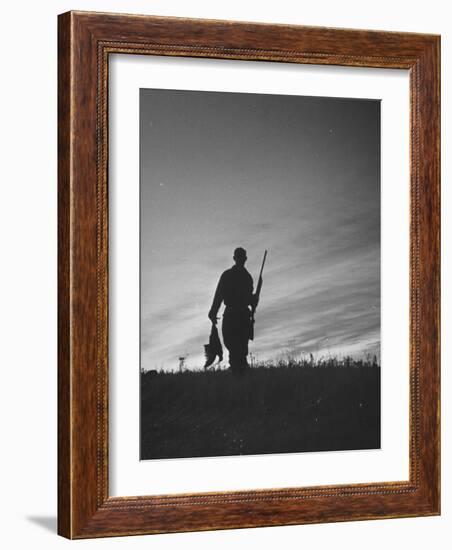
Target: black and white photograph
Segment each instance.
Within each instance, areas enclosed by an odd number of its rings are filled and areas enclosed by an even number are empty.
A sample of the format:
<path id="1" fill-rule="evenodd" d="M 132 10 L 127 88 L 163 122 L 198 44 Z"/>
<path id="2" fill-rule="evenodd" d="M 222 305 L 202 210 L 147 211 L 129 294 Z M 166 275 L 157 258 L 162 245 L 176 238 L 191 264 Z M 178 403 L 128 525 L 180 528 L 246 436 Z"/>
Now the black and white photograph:
<path id="1" fill-rule="evenodd" d="M 140 460 L 380 448 L 380 100 L 156 89 L 140 89 L 140 239 L 141 293 Z"/>
<path id="2" fill-rule="evenodd" d="M 451 144 L 452 21 L 449 4 L 441 1 L 400 3 L 392 1 L 247 2 L 84 0 L 35 3 L 19 1 L 3 4 L 2 144 L 1 256 L 2 458 L 2 548 L 60 550 L 80 542 L 85 550 L 142 549 L 163 550 L 284 550 L 301 544 L 313 550 L 381 550 L 403 544 L 408 550 L 449 549 L 452 535 L 452 427 L 450 402 L 452 346 L 452 225 Z"/>

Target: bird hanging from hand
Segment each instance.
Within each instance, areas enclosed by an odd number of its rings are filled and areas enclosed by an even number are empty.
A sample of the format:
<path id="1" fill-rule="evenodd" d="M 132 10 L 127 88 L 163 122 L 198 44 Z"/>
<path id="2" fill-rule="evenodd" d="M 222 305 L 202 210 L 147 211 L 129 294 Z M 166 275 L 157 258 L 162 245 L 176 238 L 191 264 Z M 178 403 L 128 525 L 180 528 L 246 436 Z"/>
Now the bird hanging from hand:
<path id="1" fill-rule="evenodd" d="M 223 351 L 221 343 L 216 325 L 212 323 L 212 326 L 208 344 L 204 345 L 206 362 L 205 361 L 204 368 L 205 370 L 214 363 L 217 356 L 220 363 L 223 359 Z"/>

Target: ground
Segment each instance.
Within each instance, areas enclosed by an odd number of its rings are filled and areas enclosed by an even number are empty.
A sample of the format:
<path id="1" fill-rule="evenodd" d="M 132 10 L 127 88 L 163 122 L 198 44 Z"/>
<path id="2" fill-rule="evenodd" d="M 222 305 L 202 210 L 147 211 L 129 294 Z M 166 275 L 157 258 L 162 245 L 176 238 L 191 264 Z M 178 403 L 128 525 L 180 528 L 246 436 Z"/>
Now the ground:
<path id="1" fill-rule="evenodd" d="M 279 366 L 268 364 L 250 369 L 242 376 L 226 371 L 167 373 L 146 372 L 141 373 L 141 459 L 193 457 L 336 450 L 371 449 L 380 448 L 380 368 L 377 364 L 348 361 L 339 364 L 332 362 L 316 364 L 290 362 Z"/>

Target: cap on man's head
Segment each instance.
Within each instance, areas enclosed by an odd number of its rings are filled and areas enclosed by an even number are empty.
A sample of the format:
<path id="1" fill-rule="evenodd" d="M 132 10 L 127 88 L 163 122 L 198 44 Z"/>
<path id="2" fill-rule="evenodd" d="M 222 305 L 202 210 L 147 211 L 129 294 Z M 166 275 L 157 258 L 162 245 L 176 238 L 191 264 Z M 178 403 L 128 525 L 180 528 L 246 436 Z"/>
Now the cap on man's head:
<path id="1" fill-rule="evenodd" d="M 234 254 L 233 258 L 236 259 L 246 259 L 247 255 L 245 248 L 239 247 L 234 250 Z"/>

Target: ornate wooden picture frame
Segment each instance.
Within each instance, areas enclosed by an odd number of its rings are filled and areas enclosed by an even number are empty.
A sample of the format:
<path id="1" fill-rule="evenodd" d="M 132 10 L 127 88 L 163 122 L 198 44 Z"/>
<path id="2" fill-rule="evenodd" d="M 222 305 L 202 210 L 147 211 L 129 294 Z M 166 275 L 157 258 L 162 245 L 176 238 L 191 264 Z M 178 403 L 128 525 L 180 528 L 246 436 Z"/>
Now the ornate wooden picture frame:
<path id="1" fill-rule="evenodd" d="M 59 211 L 58 274 L 58 533 L 69 538 L 81 538 L 356 520 L 433 515 L 440 514 L 440 234 L 440 38 L 433 35 L 215 21 L 82 12 L 70 12 L 59 16 L 58 67 L 58 207 Z M 362 67 L 408 69 L 410 77 L 410 365 L 409 481 L 205 493 L 109 497 L 108 394 L 108 286 L 108 83 L 110 54 L 130 54 L 191 57 Z"/>

